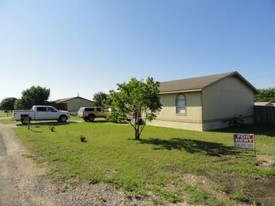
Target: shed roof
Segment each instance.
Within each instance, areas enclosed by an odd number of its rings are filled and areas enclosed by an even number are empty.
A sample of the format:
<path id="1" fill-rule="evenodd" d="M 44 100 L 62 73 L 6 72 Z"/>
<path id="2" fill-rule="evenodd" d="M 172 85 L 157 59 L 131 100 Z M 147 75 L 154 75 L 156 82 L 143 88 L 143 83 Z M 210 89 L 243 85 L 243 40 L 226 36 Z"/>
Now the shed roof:
<path id="1" fill-rule="evenodd" d="M 205 88 L 225 78 L 232 77 L 236 77 L 239 79 L 256 93 L 257 93 L 257 89 L 243 77 L 236 71 L 232 72 L 225 73 L 212 75 L 183 79 L 171 81 L 161 82 L 159 88 L 160 94 L 173 93 L 182 92 L 186 92 L 201 91 Z"/>
<path id="2" fill-rule="evenodd" d="M 254 105 L 257 106 L 273 106 L 273 103 L 271 102 L 254 102 Z"/>

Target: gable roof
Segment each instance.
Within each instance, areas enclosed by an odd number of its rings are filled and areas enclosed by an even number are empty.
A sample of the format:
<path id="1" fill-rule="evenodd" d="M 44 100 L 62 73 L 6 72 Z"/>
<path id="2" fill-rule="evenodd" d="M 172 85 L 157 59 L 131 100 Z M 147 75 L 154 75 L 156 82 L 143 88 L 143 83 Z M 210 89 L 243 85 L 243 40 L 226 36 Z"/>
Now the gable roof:
<path id="1" fill-rule="evenodd" d="M 205 88 L 225 78 L 236 76 L 239 79 L 256 93 L 258 93 L 257 89 L 236 71 L 234 72 L 225 73 L 219 74 L 211 75 L 199 77 L 184 79 L 171 81 L 161 82 L 159 88 L 160 94 L 174 93 L 181 92 L 188 92 L 201 91 Z"/>
<path id="2" fill-rule="evenodd" d="M 78 96 L 76 97 L 72 97 L 60 99 L 53 101 L 54 103 L 58 104 L 66 102 L 70 100 L 79 99 L 80 99 L 92 102 L 92 101 Z"/>

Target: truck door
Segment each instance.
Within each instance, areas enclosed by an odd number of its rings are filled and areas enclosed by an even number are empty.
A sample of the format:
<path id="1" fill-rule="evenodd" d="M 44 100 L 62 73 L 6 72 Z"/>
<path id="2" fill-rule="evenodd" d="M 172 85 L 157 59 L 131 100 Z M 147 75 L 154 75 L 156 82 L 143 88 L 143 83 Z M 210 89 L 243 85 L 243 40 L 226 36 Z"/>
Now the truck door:
<path id="1" fill-rule="evenodd" d="M 59 115 L 57 110 L 55 108 L 51 107 L 47 107 L 46 111 L 47 109 L 47 119 L 52 120 L 58 119 L 59 118 L 58 114 Z"/>
<path id="2" fill-rule="evenodd" d="M 97 115 L 95 116 L 99 117 L 103 117 L 104 115 L 103 111 L 101 107 L 97 107 L 96 109 L 96 113 Z"/>
<path id="3" fill-rule="evenodd" d="M 47 119 L 47 114 L 46 107 L 40 106 L 39 105 L 36 109 L 35 113 L 34 111 L 35 115 L 34 113 L 34 118 L 38 120 L 43 120 Z"/>

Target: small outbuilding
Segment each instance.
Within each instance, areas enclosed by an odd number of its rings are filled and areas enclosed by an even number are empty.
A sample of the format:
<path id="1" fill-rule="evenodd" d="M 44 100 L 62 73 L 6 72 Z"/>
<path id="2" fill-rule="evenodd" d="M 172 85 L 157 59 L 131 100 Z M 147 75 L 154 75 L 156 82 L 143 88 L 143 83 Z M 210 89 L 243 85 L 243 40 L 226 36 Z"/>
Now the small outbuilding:
<path id="1" fill-rule="evenodd" d="M 77 96 L 78 97 L 73 97 L 60 99 L 56 100 L 50 103 L 54 106 L 59 109 L 66 110 L 70 112 L 72 114 L 76 114 L 80 107 L 89 107 L 94 106 L 94 105 L 93 101 Z"/>
<path id="2" fill-rule="evenodd" d="M 249 124 L 254 122 L 254 99 L 257 89 L 242 76 L 238 72 L 234 72 L 226 73 L 193 78 L 162 82 L 160 84 L 159 91 L 160 98 L 162 105 L 162 110 L 157 115 L 156 119 L 151 122 L 151 124 L 161 126 L 194 130 L 203 131 L 228 127 L 228 121 L 233 118 L 240 117 L 243 119 L 244 123 Z"/>
<path id="3" fill-rule="evenodd" d="M 271 102 L 255 102 L 254 105 L 257 106 L 273 106 L 275 105 Z"/>

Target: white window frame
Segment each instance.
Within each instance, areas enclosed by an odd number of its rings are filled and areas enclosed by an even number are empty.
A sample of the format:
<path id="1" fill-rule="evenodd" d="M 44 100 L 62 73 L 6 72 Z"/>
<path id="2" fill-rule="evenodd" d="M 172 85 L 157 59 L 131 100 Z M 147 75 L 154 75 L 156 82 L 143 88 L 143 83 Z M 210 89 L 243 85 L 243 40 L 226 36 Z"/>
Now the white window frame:
<path id="1" fill-rule="evenodd" d="M 176 97 L 176 114 L 186 114 L 186 98 L 184 94 L 178 94 Z"/>

